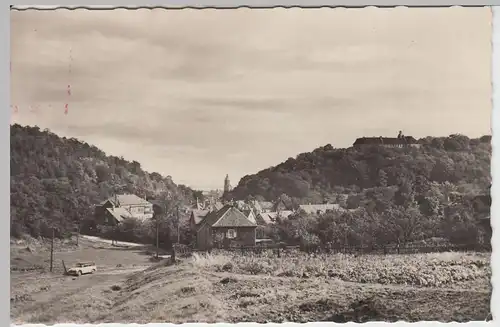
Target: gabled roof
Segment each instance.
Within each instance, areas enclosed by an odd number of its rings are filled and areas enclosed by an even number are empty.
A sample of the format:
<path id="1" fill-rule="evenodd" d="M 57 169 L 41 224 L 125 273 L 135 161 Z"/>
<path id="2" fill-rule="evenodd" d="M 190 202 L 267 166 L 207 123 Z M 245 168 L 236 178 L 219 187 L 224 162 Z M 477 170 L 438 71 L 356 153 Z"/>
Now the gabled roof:
<path id="1" fill-rule="evenodd" d="M 251 222 L 256 223 L 255 219 L 255 215 L 252 208 L 244 210 L 242 212 Z"/>
<path id="2" fill-rule="evenodd" d="M 402 145 L 409 144 L 417 144 L 418 142 L 414 137 L 410 136 L 405 136 L 400 138 L 394 137 L 396 138 L 378 137 L 364 137 L 356 139 L 356 140 L 353 145 L 366 145 L 370 144 L 379 145 L 389 144 L 391 145 L 404 144 Z"/>
<path id="3" fill-rule="evenodd" d="M 340 210 L 340 205 L 338 204 L 310 204 L 308 205 L 300 205 L 299 208 L 308 214 L 316 214 L 318 211 L 325 212 L 329 210 Z"/>
<path id="4" fill-rule="evenodd" d="M 201 210 L 196 209 L 192 210 L 192 216 L 196 225 L 200 224 L 210 211 L 208 210 Z"/>
<path id="5" fill-rule="evenodd" d="M 204 220 L 204 224 L 206 224 L 212 227 L 256 227 L 257 225 L 249 220 L 243 213 L 236 208 L 230 205 L 226 205 L 221 209 L 217 211 L 212 212 L 207 215 Z"/>
<path id="6" fill-rule="evenodd" d="M 101 205 L 107 202 L 107 201 L 111 202 L 114 206 L 118 206 L 139 205 L 150 205 L 151 203 L 146 200 L 141 198 L 134 194 L 120 194 L 122 195 L 118 195 L 110 197 L 106 200 L 100 203 Z"/>
<path id="7" fill-rule="evenodd" d="M 130 213 L 126 210 L 122 208 L 116 207 L 118 208 L 109 208 L 105 209 L 119 222 L 122 222 L 124 219 L 129 218 L 131 217 Z"/>

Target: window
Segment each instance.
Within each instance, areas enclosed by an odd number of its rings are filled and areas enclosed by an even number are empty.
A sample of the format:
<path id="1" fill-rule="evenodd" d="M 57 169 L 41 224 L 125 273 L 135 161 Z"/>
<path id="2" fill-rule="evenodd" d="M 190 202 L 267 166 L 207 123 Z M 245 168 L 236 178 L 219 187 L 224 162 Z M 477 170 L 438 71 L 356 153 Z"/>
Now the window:
<path id="1" fill-rule="evenodd" d="M 236 230 L 232 229 L 229 229 L 227 232 L 227 238 L 232 239 L 236 238 Z"/>
<path id="2" fill-rule="evenodd" d="M 144 207 L 136 207 L 135 210 L 138 214 L 143 214 L 144 212 Z"/>

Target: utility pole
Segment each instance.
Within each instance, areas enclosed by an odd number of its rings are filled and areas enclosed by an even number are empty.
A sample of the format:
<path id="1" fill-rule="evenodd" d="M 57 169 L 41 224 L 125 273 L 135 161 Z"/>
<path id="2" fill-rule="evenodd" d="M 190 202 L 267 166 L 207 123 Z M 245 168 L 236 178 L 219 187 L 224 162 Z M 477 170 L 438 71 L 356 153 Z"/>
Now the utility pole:
<path id="1" fill-rule="evenodd" d="M 159 220 L 157 217 L 156 226 L 156 258 L 160 257 L 159 256 Z"/>
<path id="2" fill-rule="evenodd" d="M 52 236 L 51 240 L 50 255 L 50 272 L 54 271 L 53 270 L 53 259 L 54 255 L 53 251 L 54 243 L 55 232 L 53 227 L 52 230 Z"/>
<path id="3" fill-rule="evenodd" d="M 180 244 L 180 225 L 179 212 L 179 208 L 178 204 L 176 208 L 177 224 L 177 243 Z"/>
<path id="4" fill-rule="evenodd" d="M 79 246 L 79 242 L 80 230 L 80 222 L 77 227 L 76 243 L 76 246 Z"/>

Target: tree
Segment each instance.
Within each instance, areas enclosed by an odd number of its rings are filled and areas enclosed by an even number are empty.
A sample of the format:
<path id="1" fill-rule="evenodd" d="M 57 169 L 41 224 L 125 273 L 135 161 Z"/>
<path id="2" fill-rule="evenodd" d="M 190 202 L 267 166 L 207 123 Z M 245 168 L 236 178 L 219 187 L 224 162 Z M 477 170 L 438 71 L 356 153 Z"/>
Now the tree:
<path id="1" fill-rule="evenodd" d="M 179 193 L 183 203 L 189 203 L 193 197 L 191 188 L 178 186 L 157 173 L 148 174 L 144 172 L 138 163 L 131 163 L 121 158 L 106 156 L 104 152 L 93 146 L 75 139 L 61 138 L 47 130 L 42 131 L 37 127 L 22 126 L 15 124 L 10 127 L 11 149 L 11 236 L 17 236 L 26 233 L 36 237 L 41 236 L 51 237 L 51 225 L 60 228 L 59 236 L 75 231 L 75 226 L 80 226 L 87 232 L 98 233 L 100 229 L 93 216 L 94 206 L 117 193 L 127 192 L 150 198 L 168 190 Z"/>
<path id="2" fill-rule="evenodd" d="M 423 219 L 415 203 L 414 203 L 407 207 L 400 206 L 391 208 L 387 211 L 386 220 L 382 227 L 387 231 L 387 241 L 405 245 L 404 244 L 422 237 Z"/>

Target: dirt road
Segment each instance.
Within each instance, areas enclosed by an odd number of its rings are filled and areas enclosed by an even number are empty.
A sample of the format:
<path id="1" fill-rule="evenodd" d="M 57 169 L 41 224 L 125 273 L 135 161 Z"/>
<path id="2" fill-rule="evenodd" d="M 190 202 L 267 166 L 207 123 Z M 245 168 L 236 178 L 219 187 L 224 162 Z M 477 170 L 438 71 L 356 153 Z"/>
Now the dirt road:
<path id="1" fill-rule="evenodd" d="M 87 240 L 95 243 L 99 243 L 112 244 L 113 242 L 111 240 L 105 239 L 95 236 L 84 235 L 80 235 L 81 239 Z M 121 241 L 116 243 L 120 246 L 133 247 L 142 247 L 146 246 L 143 244 L 128 242 L 124 242 Z"/>
<path id="2" fill-rule="evenodd" d="M 152 253 L 140 246 L 120 247 L 116 248 L 94 239 L 85 239 L 77 250 L 70 252 L 57 252 L 56 262 L 65 261 L 67 265 L 80 261 L 95 261 L 99 270 L 95 274 L 78 277 L 63 276 L 61 264 L 57 267 L 60 273 L 50 273 L 38 271 L 26 272 L 11 272 L 11 319 L 13 324 L 38 323 L 141 323 L 164 322 L 180 323 L 191 322 L 267 322 L 354 321 L 361 322 L 378 320 L 393 321 L 397 320 L 414 321 L 426 320 L 457 321 L 484 320 L 489 312 L 490 293 L 487 288 L 455 285 L 449 288 L 432 288 L 347 282 L 336 279 L 326 278 L 275 277 L 263 275 L 244 275 L 227 272 L 216 272 L 194 267 L 189 258 L 176 265 L 156 264 L 150 261 Z M 11 264 L 47 264 L 47 253 L 15 252 L 11 254 Z"/>
<path id="3" fill-rule="evenodd" d="M 120 247 L 110 247 L 110 241 L 89 237 L 82 237 L 79 248 L 55 252 L 53 264 L 53 273 L 49 273 L 50 254 L 46 251 L 27 251 L 21 247 L 11 247 L 11 316 L 12 322 L 18 324 L 37 321 L 41 323 L 59 321 L 73 321 L 75 314 L 82 317 L 81 322 L 87 322 L 95 318 L 100 313 L 91 308 L 102 305 L 103 309 L 110 301 L 113 286 L 118 285 L 130 274 L 144 270 L 152 265 L 151 254 L 142 244 L 124 244 Z M 79 277 L 63 276 L 63 260 L 67 267 L 81 261 L 92 261 L 96 263 L 98 271 L 94 274 Z"/>

